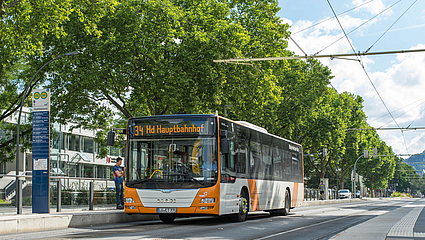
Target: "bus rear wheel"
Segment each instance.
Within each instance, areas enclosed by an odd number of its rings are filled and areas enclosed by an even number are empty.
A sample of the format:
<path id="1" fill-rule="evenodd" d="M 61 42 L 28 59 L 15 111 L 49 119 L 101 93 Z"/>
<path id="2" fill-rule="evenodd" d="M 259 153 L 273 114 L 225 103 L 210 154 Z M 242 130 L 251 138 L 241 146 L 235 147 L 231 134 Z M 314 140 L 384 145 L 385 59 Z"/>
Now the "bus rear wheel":
<path id="1" fill-rule="evenodd" d="M 286 189 L 285 194 L 285 199 L 284 206 L 286 207 L 284 207 L 282 215 L 287 216 L 289 213 L 291 205 L 291 200 L 289 192 Z"/>
<path id="2" fill-rule="evenodd" d="M 291 202 L 290 196 L 288 191 L 285 191 L 285 195 L 284 208 L 282 209 L 278 209 L 269 211 L 271 216 L 286 216 L 288 215 L 290 210 Z"/>
<path id="3" fill-rule="evenodd" d="M 175 215 L 171 214 L 159 214 L 159 217 L 162 222 L 167 223 L 172 223 L 176 217 Z"/>

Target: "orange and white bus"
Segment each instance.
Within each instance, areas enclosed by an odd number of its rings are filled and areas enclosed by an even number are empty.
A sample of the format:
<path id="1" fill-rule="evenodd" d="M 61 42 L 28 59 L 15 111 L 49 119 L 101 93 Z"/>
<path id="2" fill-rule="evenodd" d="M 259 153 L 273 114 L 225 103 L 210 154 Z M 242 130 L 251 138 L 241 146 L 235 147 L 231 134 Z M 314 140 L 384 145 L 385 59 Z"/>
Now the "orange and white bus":
<path id="1" fill-rule="evenodd" d="M 125 214 L 158 214 L 161 221 L 170 222 L 180 216 L 214 215 L 219 216 L 228 215 L 237 221 L 244 221 L 250 211 L 266 211 L 276 215 L 287 215 L 291 208 L 301 205 L 303 200 L 303 165 L 302 146 L 293 142 L 268 133 L 265 129 L 245 122 L 236 122 L 217 115 L 165 115 L 161 116 L 139 117 L 129 119 L 127 129 L 125 199 Z"/>

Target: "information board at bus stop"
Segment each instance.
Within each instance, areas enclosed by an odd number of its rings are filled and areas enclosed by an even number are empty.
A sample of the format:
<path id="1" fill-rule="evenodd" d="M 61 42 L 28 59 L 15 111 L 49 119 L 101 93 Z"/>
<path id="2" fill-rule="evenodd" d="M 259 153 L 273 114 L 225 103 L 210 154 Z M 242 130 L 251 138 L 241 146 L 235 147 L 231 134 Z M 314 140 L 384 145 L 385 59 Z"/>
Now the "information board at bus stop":
<path id="1" fill-rule="evenodd" d="M 50 213 L 50 206 L 49 208 L 50 200 L 49 192 L 50 182 L 50 149 L 49 145 L 50 141 L 50 94 L 49 89 L 38 89 L 33 91 L 33 118 L 32 122 L 33 128 L 32 151 L 32 159 L 33 163 L 32 174 L 32 213 Z"/>

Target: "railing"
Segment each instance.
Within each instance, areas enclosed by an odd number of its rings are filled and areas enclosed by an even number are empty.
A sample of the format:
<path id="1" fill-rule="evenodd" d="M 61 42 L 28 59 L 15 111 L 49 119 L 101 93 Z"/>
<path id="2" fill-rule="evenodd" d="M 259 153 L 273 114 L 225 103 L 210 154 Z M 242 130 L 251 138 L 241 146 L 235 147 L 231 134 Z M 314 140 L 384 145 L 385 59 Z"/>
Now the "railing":
<path id="1" fill-rule="evenodd" d="M 320 191 L 317 189 L 313 189 L 305 188 L 304 196 L 304 200 L 306 201 L 321 200 Z M 338 199 L 338 194 L 337 190 L 332 189 L 328 189 L 328 198 L 329 200 Z"/>
<path id="2" fill-rule="evenodd" d="M 61 212 L 62 205 L 75 206 L 88 206 L 88 210 L 94 210 L 94 205 L 115 205 L 116 203 L 115 191 L 113 191 L 115 187 L 114 180 L 112 179 L 90 178 L 71 177 L 63 176 L 50 176 L 50 206 L 57 205 L 57 212 Z M 0 174 L 0 177 L 19 177 L 18 181 L 25 182 L 31 182 L 23 179 L 32 179 L 32 175 L 19 175 L 19 176 L 8 174 Z M 23 198 L 23 206 L 30 206 L 32 202 L 31 196 Z M 13 183 L 9 184 L 5 189 L 9 192 L 15 191 L 16 184 L 14 180 Z M 21 188 L 23 189 L 25 185 Z"/>

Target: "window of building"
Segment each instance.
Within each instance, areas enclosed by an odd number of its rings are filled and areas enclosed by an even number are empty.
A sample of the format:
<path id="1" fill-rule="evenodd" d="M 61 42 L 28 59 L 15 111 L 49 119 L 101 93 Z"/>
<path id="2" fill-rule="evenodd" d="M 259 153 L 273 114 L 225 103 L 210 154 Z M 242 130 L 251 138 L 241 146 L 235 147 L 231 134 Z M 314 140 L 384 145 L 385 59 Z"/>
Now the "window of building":
<path id="1" fill-rule="evenodd" d="M 83 152 L 89 153 L 93 153 L 94 147 L 94 142 L 93 138 L 86 137 L 82 137 L 83 147 Z"/>
<path id="2" fill-rule="evenodd" d="M 93 178 L 94 176 L 94 165 L 83 164 L 83 168 L 82 173 L 83 171 L 83 176 L 81 177 L 88 178 Z"/>
<path id="3" fill-rule="evenodd" d="M 76 151 L 80 151 L 80 136 L 76 135 L 68 135 L 69 146 L 69 150 Z"/>

